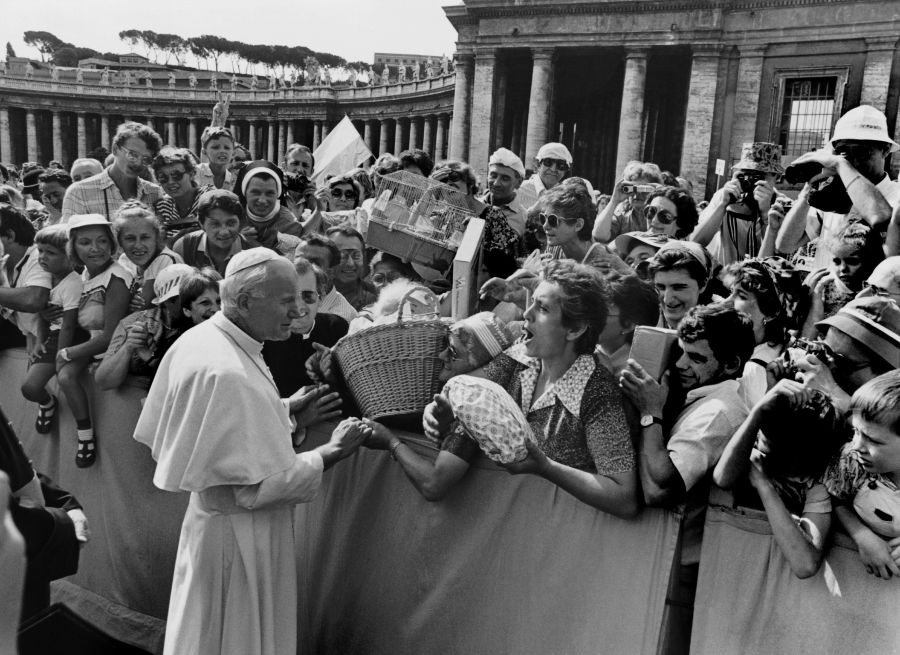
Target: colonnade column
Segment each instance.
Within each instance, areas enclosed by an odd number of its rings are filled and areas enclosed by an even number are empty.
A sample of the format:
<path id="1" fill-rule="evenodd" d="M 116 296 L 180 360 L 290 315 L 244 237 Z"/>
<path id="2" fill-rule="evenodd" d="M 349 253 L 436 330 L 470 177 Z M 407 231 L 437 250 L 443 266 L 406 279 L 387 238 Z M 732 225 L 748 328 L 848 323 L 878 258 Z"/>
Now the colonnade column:
<path id="1" fill-rule="evenodd" d="M 423 136 L 422 140 L 423 142 L 422 149 L 429 153 L 434 161 L 438 157 L 433 153 L 432 143 L 432 136 L 434 132 L 434 116 L 427 116 L 423 118 Z"/>
<path id="2" fill-rule="evenodd" d="M 294 120 L 287 120 L 286 147 L 295 142 Z"/>
<path id="3" fill-rule="evenodd" d="M 86 157 L 87 149 L 86 118 L 85 113 L 77 113 L 77 145 L 78 157 L 82 158 Z"/>
<path id="4" fill-rule="evenodd" d="M 168 145 L 174 147 L 177 143 L 175 118 L 167 118 L 167 141 Z"/>
<path id="5" fill-rule="evenodd" d="M 759 107 L 763 65 L 767 45 L 740 46 L 740 60 L 738 69 L 737 86 L 735 93 L 730 149 L 728 153 L 723 153 L 719 156 L 727 161 L 726 170 L 738 159 L 743 143 L 755 141 L 757 116 Z"/>
<path id="6" fill-rule="evenodd" d="M 38 147 L 35 114 L 33 110 L 27 110 L 26 115 L 26 129 L 27 151 L 27 160 L 34 162 L 38 160 Z"/>
<path id="7" fill-rule="evenodd" d="M 53 159 L 63 162 L 63 149 L 62 134 L 61 117 L 59 112 L 55 111 L 52 114 L 52 131 L 53 153 Z"/>
<path id="8" fill-rule="evenodd" d="M 110 147 L 109 116 L 103 113 L 100 118 L 101 124 L 100 145 L 109 151 Z"/>
<path id="9" fill-rule="evenodd" d="M 7 108 L 0 108 L 0 159 L 12 163 L 15 159 L 12 152 L 10 128 L 9 113 Z"/>
<path id="10" fill-rule="evenodd" d="M 287 126 L 285 120 L 278 121 L 277 146 L 276 159 L 272 161 L 279 164 L 283 161 L 286 147 Z"/>
<path id="11" fill-rule="evenodd" d="M 188 125 L 188 149 L 193 152 L 197 153 L 197 119 L 190 117 Z"/>
<path id="12" fill-rule="evenodd" d="M 437 124 L 435 140 L 435 146 L 434 159 L 444 159 L 444 149 L 446 140 L 447 126 L 448 119 L 446 115 L 443 114 L 437 117 Z"/>
<path id="13" fill-rule="evenodd" d="M 885 37 L 866 38 L 867 51 L 861 93 L 861 104 L 871 105 L 884 112 L 886 108 L 888 91 L 890 84 L 891 72 L 895 47 L 898 39 L 896 35 Z"/>
<path id="14" fill-rule="evenodd" d="M 400 117 L 395 120 L 394 147 L 394 152 L 392 153 L 396 156 L 406 148 L 404 148 L 403 131 L 403 127 Z"/>
<path id="15" fill-rule="evenodd" d="M 389 147 L 388 140 L 388 119 L 380 119 L 379 126 L 379 148 L 378 155 L 382 155 L 388 152 Z"/>
<path id="16" fill-rule="evenodd" d="M 411 117 L 409 120 L 409 144 L 408 148 L 412 150 L 417 148 L 419 130 L 418 129 L 418 119 L 415 117 Z"/>
<path id="17" fill-rule="evenodd" d="M 526 154 L 525 163 L 526 167 L 530 166 L 536 156 L 539 149 L 548 139 L 548 129 L 550 97 L 552 80 L 554 51 L 550 49 L 536 49 L 532 51 L 533 64 L 526 135 Z M 453 121 L 456 125 L 456 116 Z"/>
<path id="18" fill-rule="evenodd" d="M 267 123 L 268 137 L 268 145 L 266 159 L 272 162 L 275 162 L 277 153 L 276 152 L 276 124 L 274 120 L 270 119 Z"/>
<path id="19" fill-rule="evenodd" d="M 258 158 L 257 147 L 257 127 L 254 121 L 250 120 L 248 123 L 248 138 L 247 147 L 249 150 L 251 159 L 254 160 Z"/>
<path id="20" fill-rule="evenodd" d="M 313 145 L 312 147 L 314 151 L 318 148 L 321 142 L 322 138 L 322 124 L 320 120 L 314 121 L 313 138 Z"/>
<path id="21" fill-rule="evenodd" d="M 625 67 L 620 115 L 615 175 L 617 180 L 629 160 L 641 159 L 643 150 L 644 110 L 644 100 L 646 81 L 648 49 L 627 47 L 625 57 Z"/>
<path id="22" fill-rule="evenodd" d="M 471 107 L 469 152 L 467 161 L 472 165 L 477 174 L 486 174 L 492 139 L 492 133 L 494 125 L 493 115 L 494 103 L 494 73 L 496 65 L 496 54 L 494 49 L 478 50 L 476 55 Z M 535 104 L 531 103 L 531 111 L 537 111 Z M 546 124 L 547 115 L 545 110 L 543 120 Z M 542 89 L 546 94 L 549 89 Z"/>
<path id="23" fill-rule="evenodd" d="M 327 119 L 323 121 L 322 122 L 322 140 L 323 140 L 327 137 L 330 132 L 331 127 Z"/>
<path id="24" fill-rule="evenodd" d="M 473 54 L 458 54 L 455 65 L 455 90 L 453 110 L 454 122 L 454 128 L 451 137 L 449 157 L 455 159 L 466 161 L 468 157 L 471 113 L 471 84 L 473 75 L 474 59 Z"/>
<path id="25" fill-rule="evenodd" d="M 368 148 L 370 152 L 374 152 L 375 150 L 373 142 L 372 125 L 372 120 L 364 120 L 364 130 L 363 139 L 367 148 Z"/>
<path id="26" fill-rule="evenodd" d="M 701 200 L 705 197 L 707 176 L 711 159 L 711 139 L 717 89 L 718 71 L 722 44 L 693 44 L 692 60 L 680 170 L 681 175 L 692 181 L 694 185 L 695 198 Z"/>

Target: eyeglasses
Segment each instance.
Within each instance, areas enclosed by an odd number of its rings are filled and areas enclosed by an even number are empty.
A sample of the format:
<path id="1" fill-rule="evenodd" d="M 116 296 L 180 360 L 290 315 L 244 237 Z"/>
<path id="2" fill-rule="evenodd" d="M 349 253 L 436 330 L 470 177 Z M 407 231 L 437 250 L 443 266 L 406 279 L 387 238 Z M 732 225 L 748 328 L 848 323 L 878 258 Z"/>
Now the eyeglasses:
<path id="1" fill-rule="evenodd" d="M 373 284 L 378 285 L 385 285 L 395 281 L 401 277 L 399 273 L 393 273 L 389 274 L 381 273 L 376 273 L 371 276 L 371 280 Z"/>
<path id="2" fill-rule="evenodd" d="M 569 171 L 569 165 L 566 161 L 558 159 L 553 159 L 547 158 L 540 161 L 540 165 L 546 168 L 554 168 L 560 171 Z"/>
<path id="3" fill-rule="evenodd" d="M 559 222 L 562 221 L 569 223 L 573 223 L 580 219 L 574 218 L 570 218 L 560 217 L 554 214 L 539 213 L 539 219 L 542 225 L 555 229 L 559 226 Z"/>
<path id="4" fill-rule="evenodd" d="M 300 298 L 303 303 L 308 304 L 314 304 L 318 302 L 320 298 L 319 293 L 312 291 L 302 291 L 300 294 Z"/>
<path id="5" fill-rule="evenodd" d="M 148 166 L 153 160 L 153 155 L 144 155 L 136 151 L 127 148 L 121 145 L 120 148 L 124 153 L 127 159 L 135 163 L 141 163 Z"/>
<path id="6" fill-rule="evenodd" d="M 649 205 L 644 208 L 644 216 L 648 223 L 653 221 L 654 219 L 658 219 L 661 224 L 668 225 L 676 221 L 677 217 L 668 210 L 653 205 Z"/>
<path id="7" fill-rule="evenodd" d="M 355 191 L 351 190 L 343 190 L 336 188 L 331 190 L 331 196 L 336 199 L 340 199 L 342 198 L 352 200 L 357 200 L 358 195 Z"/>
<path id="8" fill-rule="evenodd" d="M 156 174 L 156 178 L 158 183 L 163 184 L 167 184 L 170 180 L 174 182 L 180 182 L 186 174 L 186 171 L 179 171 L 175 170 L 168 176 L 164 174 L 160 173 Z"/>

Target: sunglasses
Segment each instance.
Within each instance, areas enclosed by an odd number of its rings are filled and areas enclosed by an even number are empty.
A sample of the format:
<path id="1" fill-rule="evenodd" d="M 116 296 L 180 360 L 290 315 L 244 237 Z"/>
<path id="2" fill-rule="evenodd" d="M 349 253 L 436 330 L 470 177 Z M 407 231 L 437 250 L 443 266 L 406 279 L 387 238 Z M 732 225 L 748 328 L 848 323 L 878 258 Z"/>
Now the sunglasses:
<path id="1" fill-rule="evenodd" d="M 343 190 L 335 188 L 331 192 L 331 196 L 336 199 L 340 199 L 342 198 L 350 200 L 356 200 L 358 196 L 356 192 L 352 190 Z"/>
<path id="2" fill-rule="evenodd" d="M 560 221 L 563 221 L 567 223 L 573 223 L 580 219 L 574 218 L 570 218 L 560 217 L 554 214 L 539 213 L 539 218 L 541 225 L 556 229 L 559 225 Z"/>
<path id="3" fill-rule="evenodd" d="M 658 219 L 661 224 L 668 225 L 676 221 L 676 216 L 667 210 L 653 205 L 649 205 L 644 208 L 644 216 L 648 223 L 653 221 L 654 219 Z"/>
<path id="4" fill-rule="evenodd" d="M 174 182 L 180 182 L 187 173 L 183 171 L 174 171 L 169 175 L 167 175 L 160 173 L 156 175 L 157 182 L 161 184 L 167 184 L 171 180 Z"/>
<path id="5" fill-rule="evenodd" d="M 554 168 L 560 171 L 569 171 L 569 165 L 566 161 L 558 159 L 547 159 L 543 159 L 540 161 L 540 165 L 546 168 Z"/>

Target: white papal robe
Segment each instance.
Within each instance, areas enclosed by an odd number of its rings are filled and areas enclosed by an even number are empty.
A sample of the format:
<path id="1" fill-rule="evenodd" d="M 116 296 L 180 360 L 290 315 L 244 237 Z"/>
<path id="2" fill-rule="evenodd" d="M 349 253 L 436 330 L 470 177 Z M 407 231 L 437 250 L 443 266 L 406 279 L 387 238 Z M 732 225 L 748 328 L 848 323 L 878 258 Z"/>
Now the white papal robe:
<path id="1" fill-rule="evenodd" d="M 149 446 L 157 465 L 153 483 L 163 490 L 192 492 L 182 527 L 167 618 L 164 654 L 192 655 L 237 654 L 281 655 L 297 651 L 297 581 L 291 505 L 313 499 L 319 487 L 324 466 L 321 456 L 315 452 L 295 454 L 291 446 L 289 413 L 261 356 L 262 343 L 255 341 L 221 313 L 187 332 L 170 349 L 161 362 L 135 431 L 135 439 Z"/>

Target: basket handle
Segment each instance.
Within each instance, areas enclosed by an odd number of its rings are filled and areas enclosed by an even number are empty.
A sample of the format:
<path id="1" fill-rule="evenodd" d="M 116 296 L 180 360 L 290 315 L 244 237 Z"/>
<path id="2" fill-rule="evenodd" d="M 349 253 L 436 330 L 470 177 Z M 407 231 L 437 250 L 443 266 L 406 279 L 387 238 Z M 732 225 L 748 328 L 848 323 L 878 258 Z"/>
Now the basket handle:
<path id="1" fill-rule="evenodd" d="M 415 291 L 423 290 L 430 294 L 434 295 L 432 291 L 423 285 L 415 285 L 408 290 L 402 297 L 398 305 L 397 318 L 398 323 L 402 322 L 403 308 Z M 436 302 L 432 312 L 436 317 L 439 313 L 439 309 Z"/>

